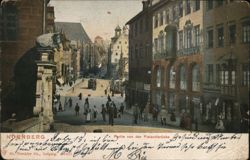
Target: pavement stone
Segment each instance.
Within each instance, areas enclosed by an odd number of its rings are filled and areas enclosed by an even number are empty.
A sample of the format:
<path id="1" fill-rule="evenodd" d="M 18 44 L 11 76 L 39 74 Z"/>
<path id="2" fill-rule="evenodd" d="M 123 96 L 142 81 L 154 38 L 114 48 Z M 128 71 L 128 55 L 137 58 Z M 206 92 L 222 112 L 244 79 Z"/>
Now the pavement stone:
<path id="1" fill-rule="evenodd" d="M 61 102 L 63 106 L 64 112 L 58 112 L 55 117 L 54 115 L 55 123 L 60 132 L 61 130 L 57 124 L 61 124 L 59 126 L 63 127 L 62 130 L 69 130 L 65 128 L 66 126 L 70 127 L 74 126 L 79 127 L 84 130 L 84 126 L 88 126 L 88 128 L 94 129 L 90 126 L 108 126 L 108 123 L 102 121 L 101 108 L 101 104 L 106 104 L 107 100 L 107 95 L 104 94 L 104 89 L 109 87 L 109 80 L 103 80 L 97 79 L 97 90 L 88 89 L 87 86 L 88 79 L 84 79 L 84 83 L 82 80 L 77 80 L 75 84 L 71 87 L 64 87 L 61 91 Z M 126 105 L 125 107 L 125 111 L 123 115 L 119 118 L 114 119 L 114 124 L 120 126 L 125 126 L 120 130 L 123 131 L 126 126 L 133 126 L 133 128 L 140 127 L 150 127 L 157 128 L 155 131 L 162 129 L 170 129 L 186 131 L 179 127 L 180 122 L 180 118 L 176 116 L 177 122 L 171 122 L 168 116 L 167 121 L 167 125 L 163 127 L 159 121 L 153 121 L 150 113 L 149 116 L 149 121 L 145 122 L 139 118 L 137 125 L 133 124 L 133 114 L 132 109 L 126 109 Z M 88 97 L 90 105 L 90 108 L 93 108 L 94 104 L 97 108 L 98 113 L 97 116 L 97 122 L 85 123 L 85 118 L 83 114 L 83 108 L 85 100 Z M 118 110 L 122 102 L 125 106 L 124 97 L 122 97 L 118 94 L 115 94 L 115 96 L 110 98 L 115 102 Z M 199 130 L 208 132 L 213 130 L 210 126 L 199 125 Z M 80 107 L 80 116 L 75 116 L 74 105 L 75 107 L 76 103 L 78 103 Z M 67 100 L 71 97 L 73 101 L 73 104 L 71 108 L 67 105 Z M 79 93 L 82 93 L 83 96 L 81 101 L 78 97 Z M 54 105 L 58 108 L 58 103 Z M 104 127 L 105 132 L 108 129 Z M 108 115 L 106 115 L 106 119 L 108 119 Z M 73 92 L 72 87 L 75 87 Z M 64 128 L 62 124 L 65 124 Z M 73 130 L 78 130 L 77 128 Z M 132 131 L 131 129 L 130 127 L 130 131 Z"/>

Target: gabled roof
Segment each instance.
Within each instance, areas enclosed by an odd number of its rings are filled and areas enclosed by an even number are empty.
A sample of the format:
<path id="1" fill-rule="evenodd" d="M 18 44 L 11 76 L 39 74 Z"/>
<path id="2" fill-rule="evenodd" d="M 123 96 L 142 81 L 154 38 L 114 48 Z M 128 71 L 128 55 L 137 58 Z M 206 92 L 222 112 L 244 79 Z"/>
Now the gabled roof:
<path id="1" fill-rule="evenodd" d="M 81 23 L 67 22 L 55 22 L 56 31 L 58 32 L 62 32 L 61 31 L 66 34 L 66 37 L 70 40 L 72 40 L 84 42 L 86 43 L 87 42 L 91 42 L 91 40 L 84 29 Z"/>

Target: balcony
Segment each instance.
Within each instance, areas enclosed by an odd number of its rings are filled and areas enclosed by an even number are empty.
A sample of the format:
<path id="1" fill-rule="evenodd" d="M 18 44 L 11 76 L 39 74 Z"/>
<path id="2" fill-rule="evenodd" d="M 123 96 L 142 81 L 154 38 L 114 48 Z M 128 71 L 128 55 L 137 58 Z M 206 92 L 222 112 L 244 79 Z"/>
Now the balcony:
<path id="1" fill-rule="evenodd" d="M 236 86 L 234 85 L 222 85 L 221 87 L 220 85 L 221 93 L 221 94 L 225 95 L 236 96 Z"/>
<path id="2" fill-rule="evenodd" d="M 200 47 L 198 46 L 199 47 L 186 48 L 178 50 L 177 53 L 178 56 L 189 55 L 196 54 L 200 52 Z"/>
<path id="3" fill-rule="evenodd" d="M 174 89 L 175 87 L 175 81 L 170 81 L 169 84 L 169 88 Z"/>
<path id="4" fill-rule="evenodd" d="M 182 90 L 186 90 L 187 88 L 187 82 L 185 81 L 180 81 L 180 89 Z"/>
<path id="5" fill-rule="evenodd" d="M 199 90 L 200 92 L 200 82 L 192 82 L 192 91 L 198 92 Z"/>
<path id="6" fill-rule="evenodd" d="M 168 51 L 164 51 L 164 52 L 159 53 L 161 52 L 156 52 L 154 55 L 154 60 L 169 59 L 175 58 L 176 57 L 174 53 L 172 51 L 172 53 Z"/>

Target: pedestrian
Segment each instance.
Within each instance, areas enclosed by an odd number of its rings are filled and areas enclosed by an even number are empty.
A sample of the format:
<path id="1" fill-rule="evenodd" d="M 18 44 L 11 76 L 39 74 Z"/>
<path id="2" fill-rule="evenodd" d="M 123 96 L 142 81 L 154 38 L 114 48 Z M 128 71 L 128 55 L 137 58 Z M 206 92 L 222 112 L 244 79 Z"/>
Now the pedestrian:
<path id="1" fill-rule="evenodd" d="M 182 111 L 180 123 L 180 127 L 183 128 L 185 128 L 185 120 L 186 116 L 185 112 Z"/>
<path id="2" fill-rule="evenodd" d="M 143 105 L 140 105 L 140 112 L 139 117 L 142 121 L 143 117 L 142 115 L 143 113 L 143 109 L 144 111 Z"/>
<path id="3" fill-rule="evenodd" d="M 114 124 L 114 108 L 112 103 L 109 107 L 109 124 L 113 126 Z"/>
<path id="4" fill-rule="evenodd" d="M 249 131 L 249 109 L 244 109 L 247 110 L 243 112 L 241 119 L 240 131 L 243 133 L 248 133 Z"/>
<path id="5" fill-rule="evenodd" d="M 107 95 L 107 89 L 104 90 L 105 95 Z"/>
<path id="6" fill-rule="evenodd" d="M 63 112 L 66 108 L 68 103 L 67 97 L 65 97 L 64 104 Z"/>
<path id="7" fill-rule="evenodd" d="M 57 110 L 56 107 L 53 106 L 53 114 L 56 115 L 57 114 Z"/>
<path id="8" fill-rule="evenodd" d="M 85 103 L 89 104 L 88 96 L 85 100 Z"/>
<path id="9" fill-rule="evenodd" d="M 83 108 L 84 106 L 83 110 L 83 114 L 85 115 L 85 119 L 86 121 L 88 110 L 89 110 L 89 106 L 88 102 L 85 101 Z"/>
<path id="10" fill-rule="evenodd" d="M 69 106 L 71 109 L 72 105 L 72 100 L 70 96 L 68 103 L 69 103 Z"/>
<path id="11" fill-rule="evenodd" d="M 101 112 L 102 116 L 104 122 L 106 122 L 106 113 L 107 111 L 105 107 L 104 108 L 104 104 L 102 104 L 102 108 Z"/>
<path id="12" fill-rule="evenodd" d="M 114 102 L 113 101 L 114 114 L 114 118 L 117 118 L 117 111 L 118 113 L 117 108 Z"/>
<path id="13" fill-rule="evenodd" d="M 192 119 L 189 113 L 188 113 L 185 119 L 185 129 L 190 130 L 191 132 L 192 128 Z"/>
<path id="14" fill-rule="evenodd" d="M 108 93 L 108 98 L 107 96 L 108 101 L 111 101 L 110 95 Z"/>
<path id="15" fill-rule="evenodd" d="M 62 105 L 60 101 L 59 106 L 59 112 L 62 112 Z"/>
<path id="16" fill-rule="evenodd" d="M 124 106 L 122 102 L 120 108 L 120 112 L 123 116 L 124 109 Z"/>
<path id="17" fill-rule="evenodd" d="M 138 120 L 139 109 L 137 103 L 133 106 L 133 112 L 134 120 L 134 124 L 137 124 Z"/>
<path id="18" fill-rule="evenodd" d="M 171 113 L 170 120 L 174 122 L 176 121 L 176 117 L 173 110 Z"/>
<path id="19" fill-rule="evenodd" d="M 93 121 L 96 122 L 97 118 L 97 110 L 95 104 L 94 106 L 92 114 L 93 112 Z"/>
<path id="20" fill-rule="evenodd" d="M 91 121 L 91 109 L 89 108 L 88 107 L 87 112 L 86 121 L 87 123 Z"/>
<path id="21" fill-rule="evenodd" d="M 225 130 L 224 123 L 223 122 L 223 118 L 222 117 L 224 116 L 220 115 L 219 114 L 217 121 L 217 125 L 216 123 L 215 129 L 216 129 L 221 132 Z"/>
<path id="22" fill-rule="evenodd" d="M 158 120 L 158 116 L 160 111 L 159 106 L 160 105 L 156 105 L 156 120 Z"/>
<path id="23" fill-rule="evenodd" d="M 58 101 L 60 101 L 60 97 L 61 97 L 59 93 L 58 95 Z"/>
<path id="24" fill-rule="evenodd" d="M 75 108 L 76 116 L 79 116 L 79 112 L 80 108 L 78 104 L 77 102 Z"/>
<path id="25" fill-rule="evenodd" d="M 108 113 L 109 109 L 109 101 L 107 101 L 106 104 L 106 110 Z"/>
<path id="26" fill-rule="evenodd" d="M 157 118 L 158 114 L 157 116 L 158 112 L 156 105 L 154 105 L 153 110 L 153 118 L 156 122 L 157 120 Z"/>
<path id="27" fill-rule="evenodd" d="M 149 100 L 144 108 L 143 114 L 144 114 L 143 118 L 144 122 L 147 122 L 148 120 L 148 116 L 150 105 L 150 103 Z"/>
<path id="28" fill-rule="evenodd" d="M 82 101 L 82 93 L 81 93 L 78 95 L 80 101 L 81 99 Z"/>

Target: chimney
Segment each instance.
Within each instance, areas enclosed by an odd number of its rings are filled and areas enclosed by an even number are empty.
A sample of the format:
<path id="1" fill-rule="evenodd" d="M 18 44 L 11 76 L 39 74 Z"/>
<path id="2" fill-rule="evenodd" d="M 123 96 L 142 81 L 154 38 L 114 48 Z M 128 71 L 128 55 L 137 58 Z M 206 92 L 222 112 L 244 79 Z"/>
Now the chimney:
<path id="1" fill-rule="evenodd" d="M 147 1 L 142 1 L 143 6 L 143 10 L 146 10 L 144 9 L 148 8 L 148 1 L 146 0 Z"/>

